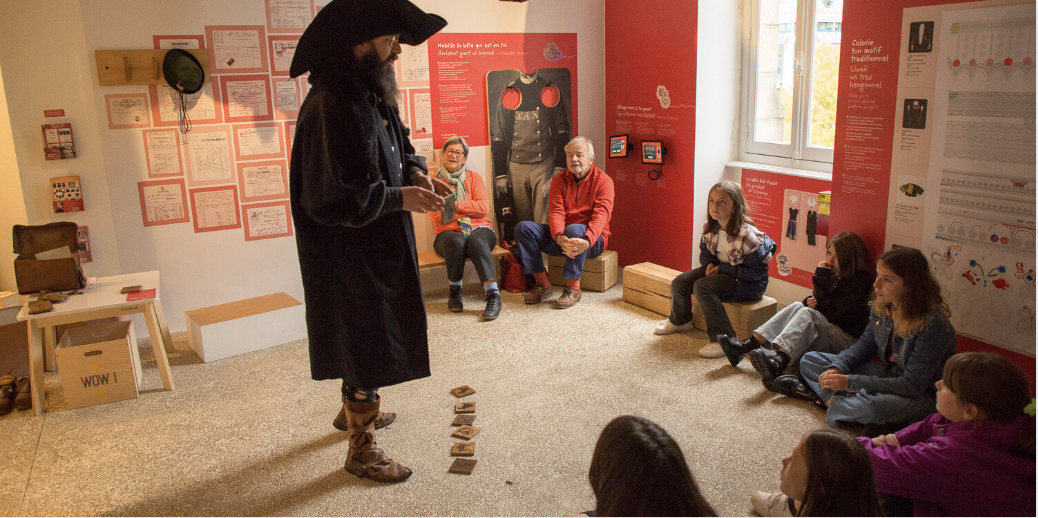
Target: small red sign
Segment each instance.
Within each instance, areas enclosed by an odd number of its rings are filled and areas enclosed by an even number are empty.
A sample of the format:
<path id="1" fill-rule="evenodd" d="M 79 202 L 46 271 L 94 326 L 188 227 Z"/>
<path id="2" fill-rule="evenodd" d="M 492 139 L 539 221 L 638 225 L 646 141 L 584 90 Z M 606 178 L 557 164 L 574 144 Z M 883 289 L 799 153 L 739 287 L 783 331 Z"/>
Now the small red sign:
<path id="1" fill-rule="evenodd" d="M 126 298 L 127 302 L 133 301 L 153 299 L 156 297 L 156 289 L 152 289 L 142 290 L 141 291 L 128 293 Z"/>
<path id="2" fill-rule="evenodd" d="M 56 109 L 52 110 L 44 110 L 45 117 L 64 117 L 65 113 L 63 109 Z"/>

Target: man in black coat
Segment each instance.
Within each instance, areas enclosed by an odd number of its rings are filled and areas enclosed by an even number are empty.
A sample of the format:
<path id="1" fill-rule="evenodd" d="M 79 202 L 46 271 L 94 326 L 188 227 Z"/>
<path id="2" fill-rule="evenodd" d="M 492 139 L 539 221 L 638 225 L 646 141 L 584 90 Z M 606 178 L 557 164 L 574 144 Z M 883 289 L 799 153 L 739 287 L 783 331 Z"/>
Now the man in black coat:
<path id="1" fill-rule="evenodd" d="M 309 71 L 312 88 L 299 112 L 292 152 L 290 174 L 291 203 L 305 296 L 312 379 L 342 379 L 343 407 L 333 424 L 351 434 L 345 469 L 358 476 L 381 482 L 403 482 L 412 470 L 389 458 L 376 444 L 373 431 L 392 422 L 396 415 L 380 412 L 378 388 L 429 376 L 427 326 L 416 255 L 412 213 L 439 210 L 450 187 L 429 177 L 423 157 L 416 156 L 397 111 L 397 91 L 392 64 L 401 53 L 400 44 L 418 45 L 447 24 L 441 17 L 426 13 L 406 0 L 334 0 L 324 7 L 301 37 L 289 72 L 293 78 Z"/>

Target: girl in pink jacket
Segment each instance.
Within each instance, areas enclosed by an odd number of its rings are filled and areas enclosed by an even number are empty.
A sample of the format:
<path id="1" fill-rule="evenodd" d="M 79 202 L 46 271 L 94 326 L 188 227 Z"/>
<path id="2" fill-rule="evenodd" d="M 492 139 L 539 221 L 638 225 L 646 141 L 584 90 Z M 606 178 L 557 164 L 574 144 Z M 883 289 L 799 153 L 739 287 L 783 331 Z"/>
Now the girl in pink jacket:
<path id="1" fill-rule="evenodd" d="M 877 492 L 913 500 L 913 514 L 917 516 L 1035 516 L 1036 486 L 1034 401 L 1029 394 L 1030 381 L 1023 371 L 1004 357 L 990 353 L 970 352 L 954 355 L 946 362 L 943 380 L 937 382 L 937 413 L 896 433 L 870 439 L 862 436 L 858 439 L 868 450 L 872 459 Z"/>

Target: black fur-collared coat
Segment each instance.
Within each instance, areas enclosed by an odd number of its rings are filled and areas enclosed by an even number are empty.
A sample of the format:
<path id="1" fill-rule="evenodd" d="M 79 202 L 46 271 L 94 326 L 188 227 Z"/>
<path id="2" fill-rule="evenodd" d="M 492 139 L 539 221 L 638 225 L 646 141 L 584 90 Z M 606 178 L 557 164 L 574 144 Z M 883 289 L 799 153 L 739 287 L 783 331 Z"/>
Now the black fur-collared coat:
<path id="1" fill-rule="evenodd" d="M 424 159 L 415 155 L 396 110 L 377 100 L 374 94 L 352 73 L 326 72 L 311 74 L 312 88 L 301 107 L 295 132 L 290 171 L 291 203 L 305 297 L 312 379 L 342 379 L 353 388 L 377 388 L 430 376 L 426 317 L 417 263 L 413 223 L 410 212 L 402 210 L 402 186 L 411 185 L 410 172 L 427 170 Z"/>

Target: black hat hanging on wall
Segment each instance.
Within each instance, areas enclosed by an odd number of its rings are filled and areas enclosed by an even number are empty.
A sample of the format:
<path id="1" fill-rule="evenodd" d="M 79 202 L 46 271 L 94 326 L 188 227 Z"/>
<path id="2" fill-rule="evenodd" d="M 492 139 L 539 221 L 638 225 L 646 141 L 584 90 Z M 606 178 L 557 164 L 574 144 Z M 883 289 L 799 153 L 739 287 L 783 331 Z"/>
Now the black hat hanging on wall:
<path id="1" fill-rule="evenodd" d="M 185 95 L 191 95 L 201 90 L 205 80 L 205 72 L 198 60 L 190 53 L 181 49 L 171 49 L 165 55 L 163 62 L 163 74 L 169 86 L 178 92 L 179 101 L 178 105 L 179 127 L 183 138 L 191 130 L 191 124 L 185 99 Z"/>

